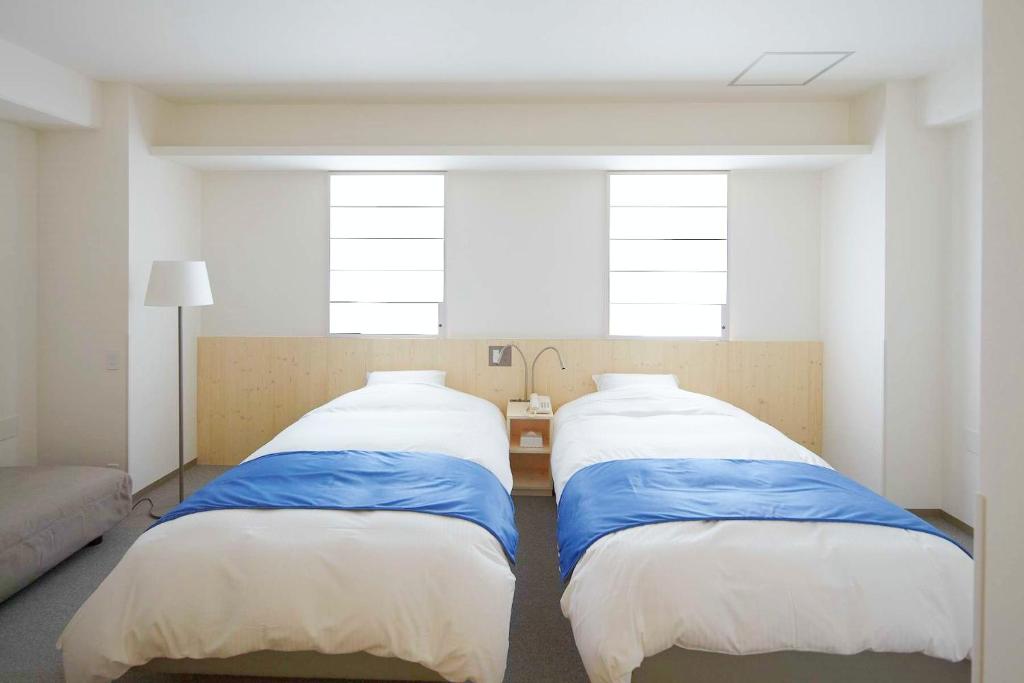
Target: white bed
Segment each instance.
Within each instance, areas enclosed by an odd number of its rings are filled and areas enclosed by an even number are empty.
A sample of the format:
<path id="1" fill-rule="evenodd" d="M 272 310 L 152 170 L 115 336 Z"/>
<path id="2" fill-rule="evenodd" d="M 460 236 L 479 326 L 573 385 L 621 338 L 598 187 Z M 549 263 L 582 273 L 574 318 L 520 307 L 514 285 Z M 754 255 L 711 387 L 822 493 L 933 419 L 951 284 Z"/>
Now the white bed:
<path id="1" fill-rule="evenodd" d="M 146 531 L 68 624 L 60 640 L 68 683 L 115 679 L 132 667 L 159 658 L 204 660 L 267 651 L 337 654 L 363 652 L 417 663 L 451 681 L 501 682 L 505 670 L 514 578 L 501 545 L 488 531 L 469 521 L 417 512 L 302 510 L 222 510 L 184 516 Z M 250 457 L 295 450 L 371 450 L 437 452 L 476 462 L 491 471 L 509 491 L 512 483 L 503 417 L 491 403 L 439 385 L 378 384 L 346 394 L 302 417 Z"/>
<path id="2" fill-rule="evenodd" d="M 576 643 L 591 680 L 597 683 L 626 683 L 644 659 L 672 648 L 739 655 L 792 651 L 847 654 L 864 652 L 919 653 L 955 662 L 970 656 L 972 638 L 973 561 L 951 542 L 931 535 L 899 529 L 854 524 L 765 521 L 722 521 L 718 522 L 672 522 L 637 527 L 608 535 L 591 546 L 576 566 L 561 600 L 562 611 L 571 621 Z M 761 421 L 722 401 L 670 387 L 627 386 L 587 395 L 562 407 L 555 416 L 552 470 L 557 497 L 577 470 L 598 462 L 636 458 L 706 458 L 791 460 L 827 466 L 819 457 Z"/>

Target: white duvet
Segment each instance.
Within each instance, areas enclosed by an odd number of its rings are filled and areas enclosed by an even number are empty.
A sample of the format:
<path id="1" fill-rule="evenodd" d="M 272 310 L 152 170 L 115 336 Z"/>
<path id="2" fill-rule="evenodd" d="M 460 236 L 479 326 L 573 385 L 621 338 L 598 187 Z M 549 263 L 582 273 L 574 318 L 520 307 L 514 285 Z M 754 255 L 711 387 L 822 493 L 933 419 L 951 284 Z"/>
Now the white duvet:
<path id="1" fill-rule="evenodd" d="M 222 510 L 184 516 L 145 532 L 71 620 L 60 639 L 68 682 L 111 680 L 154 658 L 222 658 L 259 650 L 312 651 L 329 654 L 363 652 L 417 662 L 453 681 L 500 682 L 505 670 L 514 578 L 500 544 L 488 531 L 469 521 L 415 512 L 299 510 Z M 498 409 L 486 401 L 444 387 L 422 384 L 379 384 L 346 394 L 305 415 L 249 458 L 282 451 L 356 449 L 437 452 L 470 460 L 488 468 L 509 491 L 512 484 L 504 422 Z"/>
<path id="2" fill-rule="evenodd" d="M 789 650 L 852 654 L 867 650 L 902 653 L 921 653 L 957 662 L 969 656 L 972 642 L 973 560 L 950 542 L 927 534 L 891 528 L 837 523 L 723 521 L 662 523 L 620 531 L 595 542 L 578 563 L 560 602 L 589 675 L 594 683 L 626 683 L 643 659 L 674 646 L 721 653 L 750 654 Z M 628 387 L 588 395 L 562 407 L 555 418 L 552 469 L 557 496 L 575 472 L 595 462 L 632 458 L 709 458 L 790 460 L 828 466 L 821 458 L 740 409 L 709 397 L 672 388 Z"/>

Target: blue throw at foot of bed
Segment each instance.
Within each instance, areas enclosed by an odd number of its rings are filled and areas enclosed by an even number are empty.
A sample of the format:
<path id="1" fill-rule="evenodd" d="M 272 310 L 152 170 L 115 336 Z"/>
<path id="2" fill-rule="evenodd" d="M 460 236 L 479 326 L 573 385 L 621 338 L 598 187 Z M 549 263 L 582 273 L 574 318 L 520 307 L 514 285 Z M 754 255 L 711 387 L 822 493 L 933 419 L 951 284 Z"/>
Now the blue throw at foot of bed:
<path id="1" fill-rule="evenodd" d="M 930 534 L 956 542 L 916 516 L 834 470 L 812 464 L 787 461 L 711 459 L 634 459 L 603 462 L 581 469 L 570 478 L 559 499 L 557 528 L 560 571 L 564 582 L 591 544 L 610 533 L 638 526 L 673 521 L 756 520 L 854 523 L 892 527 Z"/>
<path id="2" fill-rule="evenodd" d="M 269 454 L 240 464 L 212 481 L 163 516 L 153 526 L 187 515 L 206 511 L 232 509 L 308 509 L 412 511 L 458 518 L 475 523 L 490 532 L 499 541 L 510 561 L 514 562 L 518 541 L 512 499 L 498 479 L 489 470 L 471 461 L 435 453 L 360 451 L 298 451 Z"/>

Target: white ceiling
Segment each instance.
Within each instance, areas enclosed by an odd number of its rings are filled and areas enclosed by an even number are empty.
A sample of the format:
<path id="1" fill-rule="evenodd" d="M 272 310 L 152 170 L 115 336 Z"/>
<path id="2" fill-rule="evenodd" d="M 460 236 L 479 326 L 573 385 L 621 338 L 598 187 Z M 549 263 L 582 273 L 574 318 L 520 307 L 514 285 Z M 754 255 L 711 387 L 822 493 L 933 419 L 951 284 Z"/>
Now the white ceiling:
<path id="1" fill-rule="evenodd" d="M 699 97 L 759 99 L 820 98 L 850 95 L 883 80 L 917 77 L 945 67 L 979 44 L 981 0 L 55 0 L 0 0 L 0 37 L 99 80 L 135 82 L 174 99 L 298 99 L 577 98 L 678 99 Z M 853 55 L 807 87 L 727 87 L 727 83 L 765 51 L 855 51 Z"/>

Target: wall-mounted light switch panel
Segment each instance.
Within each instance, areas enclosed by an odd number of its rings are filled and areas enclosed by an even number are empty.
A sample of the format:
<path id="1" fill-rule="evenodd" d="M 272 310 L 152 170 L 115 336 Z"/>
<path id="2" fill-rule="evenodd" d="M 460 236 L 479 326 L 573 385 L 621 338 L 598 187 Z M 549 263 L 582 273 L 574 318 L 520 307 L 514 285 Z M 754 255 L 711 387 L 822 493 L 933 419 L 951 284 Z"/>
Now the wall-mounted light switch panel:
<path id="1" fill-rule="evenodd" d="M 118 371 L 121 367 L 121 357 L 119 352 L 115 351 L 108 351 L 105 356 L 105 369 L 108 371 Z"/>
<path id="2" fill-rule="evenodd" d="M 489 356 L 488 361 L 489 366 L 494 366 L 507 367 L 511 366 L 512 356 L 510 347 L 505 346 L 488 346 L 488 352 Z"/>

